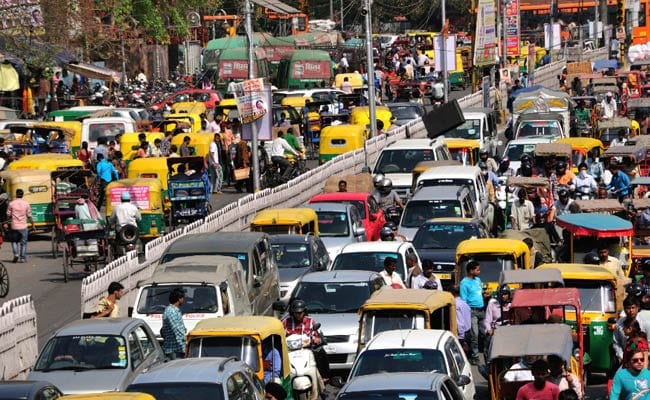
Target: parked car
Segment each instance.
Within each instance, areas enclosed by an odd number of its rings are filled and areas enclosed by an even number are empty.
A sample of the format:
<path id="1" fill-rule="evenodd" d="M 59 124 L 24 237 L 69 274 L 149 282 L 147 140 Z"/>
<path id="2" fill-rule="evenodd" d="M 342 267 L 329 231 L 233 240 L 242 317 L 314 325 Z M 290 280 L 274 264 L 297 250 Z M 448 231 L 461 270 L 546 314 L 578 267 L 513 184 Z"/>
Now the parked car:
<path id="1" fill-rule="evenodd" d="M 29 376 L 29 380 L 45 380 L 51 382 L 65 394 L 76 394 L 96 392 L 123 391 L 139 374 L 164 361 L 164 354 L 153 333 L 143 320 L 129 318 L 99 318 L 74 321 L 56 331 L 42 349 L 32 371 Z"/>
<path id="2" fill-rule="evenodd" d="M 485 238 L 490 237 L 487 228 L 483 222 L 476 218 L 435 218 L 426 221 L 419 227 L 413 238 L 412 242 L 422 261 L 429 260 L 434 263 L 434 272 L 446 288 L 454 283 L 455 258 L 456 247 L 461 241 L 474 238 Z"/>
<path id="3" fill-rule="evenodd" d="M 426 371 L 448 375 L 459 387 L 463 394 L 465 399 L 473 399 L 476 391 L 472 375 L 471 366 L 457 338 L 449 331 L 436 329 L 424 330 L 405 330 L 384 331 L 378 334 L 369 341 L 357 357 L 349 375 L 349 380 L 361 376 L 384 372 L 421 372 Z"/>
<path id="4" fill-rule="evenodd" d="M 358 309 L 373 293 L 384 285 L 383 279 L 378 273 L 371 271 L 349 270 L 351 271 L 327 271 L 310 273 L 305 275 L 292 294 L 292 298 L 299 298 L 305 301 L 310 316 L 317 322 L 321 324 L 326 343 L 324 348 L 327 354 L 331 369 L 349 369 L 354 361 L 357 350 L 358 328 Z"/>
<path id="5" fill-rule="evenodd" d="M 270 236 L 270 241 L 273 257 L 278 267 L 280 283 L 280 299 L 283 303 L 288 304 L 289 299 L 295 287 L 302 277 L 307 273 L 328 269 L 332 261 L 323 242 L 319 237 L 312 234 L 302 235 L 295 235 L 283 234 Z"/>
<path id="6" fill-rule="evenodd" d="M 367 240 L 372 241 L 380 240 L 380 230 L 386 222 L 383 211 L 379 206 L 375 198 L 370 193 L 364 192 L 334 192 L 330 193 L 324 193 L 313 196 L 308 203 L 336 202 L 353 204 L 357 209 L 366 231 Z"/>
<path id="7" fill-rule="evenodd" d="M 407 285 L 407 279 L 408 273 L 406 261 L 406 255 L 413 254 L 420 259 L 413 245 L 409 242 L 391 241 L 379 241 L 377 242 L 369 242 L 350 244 L 344 247 L 334 261 L 331 268 L 332 271 L 349 270 L 357 270 L 361 269 L 378 272 L 384 271 L 384 260 L 388 257 L 392 257 L 397 259 L 397 266 L 395 271 Z"/>
<path id="8" fill-rule="evenodd" d="M 5 400 L 55 400 L 62 396 L 63 394 L 56 386 L 46 381 L 22 381 L 17 380 L 13 381 L 0 381 L 0 399 Z"/>
<path id="9" fill-rule="evenodd" d="M 214 109 L 222 99 L 220 94 L 218 91 L 209 89 L 182 89 L 170 95 L 164 99 L 156 103 L 152 104 L 150 108 L 154 110 L 160 110 L 168 105 L 170 106 L 175 103 L 183 102 L 187 102 L 192 100 L 205 103 L 206 108 L 210 109 Z"/>
<path id="10" fill-rule="evenodd" d="M 311 203 L 304 206 L 314 210 L 318 217 L 319 236 L 322 240 L 326 247 L 331 259 L 334 259 L 342 247 L 350 243 L 363 242 L 367 241 L 366 233 L 358 211 L 354 205 L 342 203 Z"/>
<path id="11" fill-rule="evenodd" d="M 441 373 L 419 372 L 403 372 L 399 373 L 380 373 L 358 377 L 348 382 L 337 395 L 336 400 L 366 400 L 371 398 L 375 400 L 414 399 L 449 400 L 466 400 L 461 391 L 449 376 Z"/>
<path id="12" fill-rule="evenodd" d="M 394 119 L 392 124 L 399 126 L 404 125 L 409 122 L 416 119 L 421 118 L 425 113 L 423 105 L 418 103 L 412 102 L 398 102 L 394 103 L 388 103 L 387 105 L 390 110 L 392 114 Z"/>
<path id="13" fill-rule="evenodd" d="M 139 375 L 127 389 L 128 392 L 141 392 L 150 394 L 157 400 L 176 400 L 180 399 L 205 400 L 213 399 L 226 400 L 260 400 L 264 398 L 262 384 L 248 365 L 242 361 L 238 361 L 235 357 L 223 358 L 215 357 L 201 358 L 178 359 L 165 363 Z"/>

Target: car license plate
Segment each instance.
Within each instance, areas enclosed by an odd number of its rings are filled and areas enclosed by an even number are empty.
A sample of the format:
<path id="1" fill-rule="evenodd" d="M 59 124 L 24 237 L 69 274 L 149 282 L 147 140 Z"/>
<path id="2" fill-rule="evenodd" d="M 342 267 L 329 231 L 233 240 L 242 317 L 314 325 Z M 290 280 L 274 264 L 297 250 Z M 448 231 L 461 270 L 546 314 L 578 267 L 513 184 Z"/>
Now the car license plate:
<path id="1" fill-rule="evenodd" d="M 451 274 L 445 273 L 436 273 L 439 279 L 444 280 L 451 280 Z"/>
<path id="2" fill-rule="evenodd" d="M 330 345 L 326 345 L 325 347 L 324 345 L 324 350 L 328 353 L 335 353 L 336 349 L 335 347 Z"/>

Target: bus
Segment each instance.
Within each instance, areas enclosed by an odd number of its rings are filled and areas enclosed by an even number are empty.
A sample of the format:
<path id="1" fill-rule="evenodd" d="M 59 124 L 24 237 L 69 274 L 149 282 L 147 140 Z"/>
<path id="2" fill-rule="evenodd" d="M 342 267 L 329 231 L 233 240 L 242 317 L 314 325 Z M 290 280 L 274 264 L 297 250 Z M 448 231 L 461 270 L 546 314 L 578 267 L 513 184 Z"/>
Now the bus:
<path id="1" fill-rule="evenodd" d="M 324 81 L 328 85 L 332 76 L 332 62 L 328 53 L 320 50 L 295 50 L 293 54 L 287 54 L 283 56 L 278 67 L 277 80 L 277 87 L 283 89 L 298 89 L 311 87 L 315 84 L 317 85 Z"/>

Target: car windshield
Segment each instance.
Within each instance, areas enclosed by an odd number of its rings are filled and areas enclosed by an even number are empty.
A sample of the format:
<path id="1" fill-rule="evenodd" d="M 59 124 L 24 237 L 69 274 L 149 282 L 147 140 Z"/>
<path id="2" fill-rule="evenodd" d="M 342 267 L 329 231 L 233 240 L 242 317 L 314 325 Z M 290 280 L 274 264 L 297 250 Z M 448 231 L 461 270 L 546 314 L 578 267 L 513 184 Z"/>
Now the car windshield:
<path id="1" fill-rule="evenodd" d="M 438 393 L 434 391 L 414 391 L 410 390 L 404 391 L 389 390 L 383 391 L 371 390 L 373 391 L 364 392 L 344 393 L 338 396 L 337 399 L 342 400 L 438 400 L 439 398 Z"/>
<path id="2" fill-rule="evenodd" d="M 311 264 L 311 255 L 310 246 L 306 243 L 293 243 L 277 244 L 278 243 L 270 245 L 277 264 L 279 268 L 300 268 L 309 267 Z"/>
<path id="3" fill-rule="evenodd" d="M 150 394 L 157 400 L 177 400 L 181 399 L 204 400 L 224 400 L 222 384 L 214 383 L 186 382 L 173 382 L 171 383 L 157 382 L 142 384 L 132 384 L 127 389 L 128 392 L 140 392 Z"/>
<path id="4" fill-rule="evenodd" d="M 219 308 L 219 303 L 217 297 L 216 287 L 197 284 L 193 285 L 183 284 L 185 285 L 162 285 L 164 286 L 156 285 L 143 288 L 137 307 L 138 314 L 162 314 L 169 303 L 169 296 L 172 290 L 179 287 L 184 290 L 185 296 L 185 301 L 181 304 L 180 309 L 183 314 L 190 313 L 216 313 Z"/>
<path id="5" fill-rule="evenodd" d="M 516 137 L 545 136 L 560 136 L 560 127 L 559 122 L 555 121 L 524 121 L 518 126 Z"/>
<path id="6" fill-rule="evenodd" d="M 471 258 L 479 262 L 481 267 L 481 273 L 480 275 L 481 281 L 485 283 L 490 282 L 498 282 L 501 271 L 510 270 L 514 270 L 514 258 L 510 255 L 472 254 Z"/>
<path id="7" fill-rule="evenodd" d="M 188 358 L 205 357 L 234 357 L 245 362 L 256 372 L 259 368 L 259 362 L 260 356 L 258 352 L 258 342 L 254 339 L 248 336 L 240 337 L 202 337 L 191 340 L 188 345 Z"/>
<path id="8" fill-rule="evenodd" d="M 418 187 L 441 186 L 462 186 L 464 185 L 468 187 L 471 193 L 473 198 L 476 198 L 476 194 L 474 182 L 472 179 L 464 179 L 442 178 L 436 178 L 432 179 L 423 179 L 418 183 Z"/>
<path id="9" fill-rule="evenodd" d="M 35 365 L 34 371 L 43 371 L 66 370 L 81 371 L 101 369 L 125 369 L 128 363 L 127 350 L 124 337 L 111 335 L 76 335 L 74 336 L 61 336 L 52 338 L 43 349 Z"/>
<path id="10" fill-rule="evenodd" d="M 299 298 L 305 301 L 309 312 L 313 314 L 334 313 L 356 313 L 361 305 L 370 297 L 372 288 L 368 282 L 316 283 L 318 282 L 300 282 L 294 292 L 293 297 Z"/>
<path id="11" fill-rule="evenodd" d="M 571 287 L 578 288 L 580 293 L 580 304 L 583 312 L 611 313 L 616 311 L 615 308 L 615 289 L 611 284 L 606 282 L 579 280 L 575 281 L 565 280 L 565 287 Z"/>
<path id="12" fill-rule="evenodd" d="M 511 161 L 520 161 L 523 154 L 527 154 L 532 157 L 534 153 L 535 148 L 535 144 L 509 144 L 506 150 L 505 155 Z"/>
<path id="13" fill-rule="evenodd" d="M 481 121 L 480 119 L 466 119 L 464 123 L 457 127 L 451 130 L 444 133 L 444 136 L 448 138 L 476 139 L 480 139 Z"/>
<path id="14" fill-rule="evenodd" d="M 404 280 L 403 272 L 404 270 L 404 264 L 401 256 L 399 253 L 391 252 L 381 252 L 376 252 L 343 253 L 338 255 L 333 263 L 332 270 L 366 270 L 380 272 L 384 269 L 384 261 L 388 256 L 397 259 L 397 266 L 395 272 Z"/>
<path id="15" fill-rule="evenodd" d="M 478 233 L 477 229 L 474 225 L 466 224 L 440 223 L 430 223 L 424 225 L 419 228 L 413 240 L 413 244 L 416 249 L 455 249 L 461 241 L 478 237 Z"/>
<path id="16" fill-rule="evenodd" d="M 320 233 L 319 237 L 345 237 L 349 236 L 349 224 L 347 214 L 344 212 L 339 212 L 317 211 L 318 219 L 318 225 Z"/>
<path id="17" fill-rule="evenodd" d="M 372 338 L 379 333 L 390 330 L 405 329 L 425 329 L 425 318 L 423 312 L 408 310 L 381 310 L 379 311 L 372 311 L 364 312 L 361 323 L 361 334 L 365 344 Z"/>
<path id="18" fill-rule="evenodd" d="M 438 350 L 424 349 L 380 349 L 378 350 L 368 350 L 363 352 L 358 356 L 353 369 L 350 374 L 350 378 L 358 376 L 387 372 L 389 373 L 406 372 L 434 372 L 446 374 L 447 372 L 442 352 Z"/>
<path id="19" fill-rule="evenodd" d="M 407 228 L 417 228 L 429 219 L 433 218 L 454 217 L 462 217 L 460 202 L 457 200 L 444 200 L 414 201 L 413 200 L 407 203 L 402 220 L 401 225 Z"/>
<path id="20" fill-rule="evenodd" d="M 394 118 L 401 120 L 415 119 L 422 116 L 419 108 L 415 106 L 389 106 L 390 110 Z"/>
<path id="21" fill-rule="evenodd" d="M 178 258 L 188 257 L 198 255 L 217 255 L 233 257 L 238 259 L 241 264 L 245 274 L 247 274 L 248 270 L 248 266 L 249 262 L 247 253 L 233 253 L 227 252 L 211 251 L 208 250 L 204 251 L 199 251 L 192 253 L 186 253 L 182 252 L 176 253 L 167 253 L 162 257 L 161 264 L 168 263 Z"/>
<path id="22" fill-rule="evenodd" d="M 411 173 L 414 167 L 421 161 L 430 161 L 434 160 L 434 154 L 432 149 L 397 149 L 393 150 L 387 149 L 382 152 L 376 165 L 374 173 Z"/>

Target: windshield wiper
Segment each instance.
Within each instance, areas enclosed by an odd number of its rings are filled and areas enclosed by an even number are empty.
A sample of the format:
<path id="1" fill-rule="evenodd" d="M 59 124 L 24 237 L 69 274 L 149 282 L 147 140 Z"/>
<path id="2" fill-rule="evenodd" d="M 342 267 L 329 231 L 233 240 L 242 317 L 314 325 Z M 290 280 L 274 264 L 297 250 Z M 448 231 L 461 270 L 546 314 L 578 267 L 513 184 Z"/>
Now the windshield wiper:
<path id="1" fill-rule="evenodd" d="M 77 365 L 73 366 L 66 366 L 55 368 L 47 368 L 39 370 L 39 371 L 44 372 L 59 371 L 66 370 L 71 370 L 77 372 L 95 369 L 94 366 L 86 366 Z"/>

